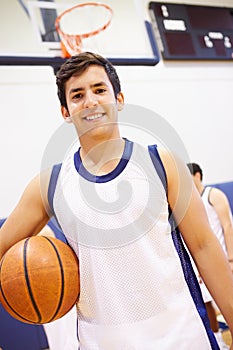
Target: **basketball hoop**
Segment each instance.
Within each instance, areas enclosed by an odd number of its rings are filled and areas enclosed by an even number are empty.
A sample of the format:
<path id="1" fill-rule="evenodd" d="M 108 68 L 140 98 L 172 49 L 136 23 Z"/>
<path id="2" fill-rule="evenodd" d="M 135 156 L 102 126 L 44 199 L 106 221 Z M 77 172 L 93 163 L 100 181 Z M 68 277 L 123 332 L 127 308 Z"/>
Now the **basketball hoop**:
<path id="1" fill-rule="evenodd" d="M 76 5 L 68 9 L 63 12 L 56 18 L 55 25 L 56 30 L 60 36 L 61 42 L 61 48 L 63 57 L 67 58 L 79 53 L 83 51 L 83 45 L 82 40 L 89 38 L 98 34 L 106 29 L 110 25 L 112 18 L 113 12 L 110 6 L 103 3 L 91 2 L 87 2 Z M 73 22 L 71 20 L 71 15 L 75 16 Z M 72 22 L 73 24 L 73 28 L 68 28 Z M 68 22 L 65 23 L 66 17 Z M 78 27 L 81 26 L 80 30 Z"/>

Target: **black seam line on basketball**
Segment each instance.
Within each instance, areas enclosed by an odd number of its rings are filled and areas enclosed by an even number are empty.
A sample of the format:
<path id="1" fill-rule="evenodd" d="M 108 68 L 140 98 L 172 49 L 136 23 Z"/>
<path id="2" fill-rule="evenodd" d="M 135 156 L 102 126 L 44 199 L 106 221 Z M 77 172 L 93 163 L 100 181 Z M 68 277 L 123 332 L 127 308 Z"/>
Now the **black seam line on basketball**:
<path id="1" fill-rule="evenodd" d="M 64 272 L 60 256 L 59 255 L 58 251 L 56 247 L 52 241 L 47 237 L 43 236 L 43 238 L 47 239 L 50 243 L 54 249 L 56 253 L 58 260 L 60 268 L 61 276 L 61 290 L 60 299 L 56 310 L 54 314 L 48 322 L 51 322 L 56 316 L 57 315 L 63 300 L 64 296 Z"/>
<path id="2" fill-rule="evenodd" d="M 14 314 L 21 318 L 21 320 L 28 321 L 30 321 L 24 317 L 12 308 L 12 307 L 9 303 L 6 297 L 2 288 L 1 279 L 0 280 L 0 290 L 3 298 L 5 302 Z M 5 258 L 5 256 L 3 256 L 0 266 L 0 276 L 1 274 L 1 273 L 3 262 Z M 29 322 L 34 323 L 36 322 L 32 322 L 31 321 Z"/>
<path id="3" fill-rule="evenodd" d="M 31 300 L 33 306 L 38 318 L 38 322 L 34 322 L 37 323 L 41 323 L 42 318 L 40 312 L 33 295 L 32 289 L 30 283 L 29 274 L 28 276 L 27 259 L 27 250 L 28 242 L 30 238 L 28 238 L 25 240 L 23 252 L 23 256 L 24 270 L 27 286 Z"/>
<path id="4" fill-rule="evenodd" d="M 2 296 L 9 307 L 12 309 L 7 300 L 5 296 L 4 292 L 2 288 L 1 277 L 0 279 L 0 289 Z M 4 255 L 1 261 L 0 268 L 0 277 L 1 275 L 2 267 L 5 256 Z M 13 309 L 12 311 L 14 311 Z"/>

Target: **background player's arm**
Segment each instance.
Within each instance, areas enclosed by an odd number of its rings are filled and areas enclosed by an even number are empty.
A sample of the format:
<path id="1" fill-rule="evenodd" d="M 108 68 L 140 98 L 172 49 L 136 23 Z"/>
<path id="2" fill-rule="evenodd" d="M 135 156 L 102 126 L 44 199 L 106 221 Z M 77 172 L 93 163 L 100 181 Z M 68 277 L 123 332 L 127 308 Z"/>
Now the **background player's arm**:
<path id="1" fill-rule="evenodd" d="M 42 181 L 41 175 L 36 176 L 28 185 L 22 195 L 17 205 L 3 225 L 0 231 L 0 259 L 7 250 L 13 245 L 20 240 L 33 235 L 37 234 L 45 225 L 48 221 L 50 216 L 48 203 L 46 199 L 47 197 L 47 192 L 49 177 L 47 172 L 44 176 Z"/>
<path id="2" fill-rule="evenodd" d="M 226 195 L 220 190 L 216 188 L 212 188 L 209 195 L 209 200 L 210 202 L 214 207 L 217 213 L 222 226 L 226 245 L 229 262 L 232 270 L 233 272 L 233 225 L 231 211 L 229 203 Z"/>
<path id="3" fill-rule="evenodd" d="M 194 184 L 191 176 L 186 165 L 181 161 L 173 157 L 165 151 L 159 151 L 161 157 L 164 165 L 167 176 L 168 190 L 168 200 L 184 240 L 196 264 L 201 276 L 222 313 L 233 335 L 233 278 L 229 264 L 218 240 L 212 231 L 207 216 L 206 211 L 201 198 Z"/>

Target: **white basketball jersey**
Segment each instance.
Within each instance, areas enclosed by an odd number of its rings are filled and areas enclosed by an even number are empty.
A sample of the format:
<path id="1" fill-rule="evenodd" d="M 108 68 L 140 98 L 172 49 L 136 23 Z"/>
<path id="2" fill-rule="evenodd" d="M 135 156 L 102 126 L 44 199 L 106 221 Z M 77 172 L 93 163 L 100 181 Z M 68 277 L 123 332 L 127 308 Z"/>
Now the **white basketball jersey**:
<path id="1" fill-rule="evenodd" d="M 210 190 L 211 192 L 212 187 L 208 186 L 206 186 L 202 195 L 202 199 L 206 209 L 209 220 L 210 225 L 212 229 L 219 241 L 223 249 L 225 254 L 227 255 L 227 253 L 224 235 L 223 231 L 222 226 L 217 213 L 215 209 L 209 200 Z"/>
<path id="2" fill-rule="evenodd" d="M 68 154 L 61 168 L 54 195 L 53 205 L 56 216 L 69 243 L 79 257 L 80 271 L 80 297 L 77 308 L 78 312 L 78 333 L 81 350 L 185 350 L 189 349 L 196 350 L 218 349 L 214 339 L 210 346 L 211 331 L 208 337 L 206 329 L 209 325 L 202 320 L 200 316 L 184 276 L 179 255 L 174 244 L 168 219 L 169 214 L 166 193 L 147 148 L 126 140 L 125 152 L 116 169 L 109 174 L 101 176 L 93 176 L 82 165 L 79 152 Z"/>

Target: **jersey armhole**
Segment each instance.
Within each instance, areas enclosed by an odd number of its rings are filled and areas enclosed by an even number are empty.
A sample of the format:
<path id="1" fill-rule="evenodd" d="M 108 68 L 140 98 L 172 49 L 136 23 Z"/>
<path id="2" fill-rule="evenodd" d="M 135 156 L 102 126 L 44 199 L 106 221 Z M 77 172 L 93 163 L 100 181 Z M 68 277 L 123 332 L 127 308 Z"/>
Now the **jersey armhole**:
<path id="1" fill-rule="evenodd" d="M 201 293 L 200 287 L 197 280 L 196 276 L 193 270 L 192 264 L 189 256 L 184 245 L 180 232 L 177 226 L 170 207 L 168 202 L 169 218 L 169 222 L 171 227 L 171 231 L 172 239 L 180 260 L 184 276 L 197 310 L 206 330 L 209 340 L 213 349 L 217 348 L 216 347 L 216 341 L 214 336 L 211 330 L 209 325 L 209 321 L 204 302 Z M 160 178 L 166 192 L 168 198 L 167 180 L 166 173 L 161 159 L 158 153 L 157 145 L 152 145 L 148 147 L 151 158 L 155 168 Z"/>
<path id="2" fill-rule="evenodd" d="M 213 207 L 213 203 L 212 205 L 210 198 L 211 192 L 213 188 L 210 188 L 208 194 L 208 202 L 211 207 Z"/>
<path id="3" fill-rule="evenodd" d="M 160 156 L 158 152 L 158 149 L 156 144 L 152 145 L 149 145 L 148 148 L 151 159 L 154 166 L 162 183 L 163 186 L 166 193 L 167 201 L 168 201 L 168 195 L 167 178 L 165 169 L 162 161 Z M 171 208 L 168 202 L 169 219 L 172 231 L 173 231 L 176 229 L 176 225 L 175 220 L 173 216 Z"/>
<path id="4" fill-rule="evenodd" d="M 63 232 L 62 231 L 60 226 L 55 216 L 53 216 L 49 221 L 47 224 L 51 229 L 53 232 L 55 236 L 55 238 L 56 238 L 62 241 L 67 244 L 68 244 L 68 242 Z"/>
<path id="5" fill-rule="evenodd" d="M 47 197 L 48 195 L 48 201 L 51 211 L 55 217 L 53 202 L 54 195 L 56 187 L 58 177 L 60 172 L 61 166 L 62 164 L 60 163 L 53 166 L 51 174 L 49 183 Z"/>
<path id="6" fill-rule="evenodd" d="M 168 193 L 167 190 L 167 178 L 166 174 L 162 161 L 158 152 L 157 145 L 149 145 L 148 148 L 151 159 L 154 166 L 156 170 L 164 188 L 167 196 Z"/>
<path id="7" fill-rule="evenodd" d="M 48 223 L 48 224 L 54 233 L 56 238 L 60 239 L 61 240 L 66 243 L 68 243 L 67 242 L 66 238 L 61 229 L 61 227 L 57 218 L 55 214 L 53 203 L 54 195 L 57 183 L 58 178 L 61 168 L 62 162 L 58 164 L 54 165 L 52 169 L 48 188 L 48 192 L 47 197 L 48 195 L 48 202 L 50 207 L 51 213 L 52 211 L 53 216 Z"/>

